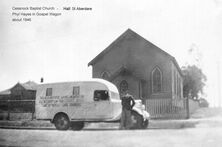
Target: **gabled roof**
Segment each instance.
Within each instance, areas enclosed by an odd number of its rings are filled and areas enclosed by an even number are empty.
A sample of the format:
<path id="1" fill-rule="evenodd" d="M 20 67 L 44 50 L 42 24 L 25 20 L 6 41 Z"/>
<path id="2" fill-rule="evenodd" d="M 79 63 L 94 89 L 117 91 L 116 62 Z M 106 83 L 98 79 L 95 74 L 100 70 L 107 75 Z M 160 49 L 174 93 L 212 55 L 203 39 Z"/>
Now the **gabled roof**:
<path id="1" fill-rule="evenodd" d="M 15 86 L 14 85 L 11 89 L 18 85 L 22 86 L 24 89 L 29 90 L 36 90 L 36 86 L 39 84 L 36 84 L 36 83 L 32 81 L 29 81 L 24 83 L 20 83 L 18 82 Z"/>
<path id="2" fill-rule="evenodd" d="M 23 83 L 19 83 L 19 82 L 11 88 L 10 88 L 6 90 L 0 92 L 0 95 L 7 95 L 11 94 L 11 89 L 12 89 L 16 86 L 19 85 L 23 87 L 24 89 L 29 90 L 36 90 L 36 87 L 38 84 L 32 81 L 30 81 Z"/>
<path id="3" fill-rule="evenodd" d="M 37 85 L 38 85 L 38 84 L 32 81 L 27 81 L 29 82 L 26 82 L 22 84 L 21 85 L 27 90 L 35 90 Z"/>
<path id="4" fill-rule="evenodd" d="M 93 59 L 88 63 L 88 66 L 92 65 L 92 66 L 100 59 L 112 49 L 114 45 L 115 46 L 118 43 L 124 38 L 127 36 L 129 36 L 136 37 L 136 38 L 144 40 L 145 42 L 149 44 L 154 46 L 158 51 L 164 54 L 170 58 L 173 63 L 174 63 L 178 70 L 181 75 L 182 76 L 183 76 L 182 72 L 175 58 L 163 50 L 161 49 L 157 46 L 147 40 L 132 30 L 130 29 L 128 29 L 115 40 L 106 48 L 99 54 Z"/>
<path id="5" fill-rule="evenodd" d="M 88 66 L 95 64 L 99 59 L 111 50 L 114 45 L 115 45 L 122 39 L 126 36 L 131 34 L 132 33 L 134 32 L 130 29 L 128 29 L 115 40 L 106 48 L 99 54 L 93 59 L 88 63 Z"/>

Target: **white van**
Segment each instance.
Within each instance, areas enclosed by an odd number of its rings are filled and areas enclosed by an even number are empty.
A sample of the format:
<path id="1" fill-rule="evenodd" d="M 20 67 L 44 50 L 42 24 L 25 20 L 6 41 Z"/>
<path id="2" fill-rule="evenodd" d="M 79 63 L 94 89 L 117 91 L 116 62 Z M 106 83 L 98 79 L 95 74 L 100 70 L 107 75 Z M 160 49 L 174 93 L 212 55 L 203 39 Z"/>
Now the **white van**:
<path id="1" fill-rule="evenodd" d="M 120 119 L 122 107 L 121 102 L 119 95 L 118 90 L 116 86 L 109 82 L 101 79 L 93 79 L 95 80 L 76 82 L 50 83 L 51 84 L 41 84 L 37 86 L 36 99 L 36 119 L 43 120 L 49 120 L 54 123 L 57 129 L 62 130 L 67 130 L 70 126 L 74 129 L 82 129 L 85 121 L 89 121 L 94 122 L 98 121 L 103 122 L 112 121 L 116 121 Z"/>
<path id="2" fill-rule="evenodd" d="M 118 90 L 115 85 L 107 81 L 100 79 L 94 79 L 89 81 L 73 82 L 54 83 L 46 84 L 41 84 L 37 86 L 36 99 L 36 120 L 49 120 L 53 123 L 58 130 L 66 130 L 70 127 L 75 130 L 81 130 L 84 126 L 84 122 L 110 122 L 119 121 L 121 116 L 122 107 L 120 98 Z"/>

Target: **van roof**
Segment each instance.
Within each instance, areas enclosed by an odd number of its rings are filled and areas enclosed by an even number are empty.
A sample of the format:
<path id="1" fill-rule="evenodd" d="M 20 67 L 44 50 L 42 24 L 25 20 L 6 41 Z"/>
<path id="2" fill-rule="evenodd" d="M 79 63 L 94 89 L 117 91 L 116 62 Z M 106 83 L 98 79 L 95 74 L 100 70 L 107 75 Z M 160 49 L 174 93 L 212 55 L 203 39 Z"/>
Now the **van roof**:
<path id="1" fill-rule="evenodd" d="M 47 86 L 47 87 L 51 85 L 51 86 L 59 84 L 61 85 L 71 83 L 69 84 L 74 83 L 81 83 L 94 82 L 103 84 L 107 86 L 109 90 L 114 92 L 118 93 L 118 90 L 114 84 L 108 81 L 102 79 L 96 78 L 91 79 L 86 81 L 74 81 L 62 82 L 48 83 L 39 84 L 38 86 L 42 87 Z"/>

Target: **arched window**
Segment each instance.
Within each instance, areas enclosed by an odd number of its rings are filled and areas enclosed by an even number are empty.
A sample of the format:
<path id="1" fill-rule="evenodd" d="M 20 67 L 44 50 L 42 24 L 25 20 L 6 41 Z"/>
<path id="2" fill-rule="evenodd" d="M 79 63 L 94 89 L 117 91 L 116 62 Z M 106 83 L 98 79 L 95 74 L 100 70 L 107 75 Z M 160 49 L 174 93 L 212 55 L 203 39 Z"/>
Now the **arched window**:
<path id="1" fill-rule="evenodd" d="M 121 81 L 120 86 L 120 93 L 123 93 L 127 91 L 128 89 L 128 84 L 126 80 L 122 80 L 124 81 Z"/>
<path id="2" fill-rule="evenodd" d="M 162 86 L 162 74 L 159 68 L 157 66 L 152 72 L 152 92 L 155 93 L 161 92 Z"/>
<path id="3" fill-rule="evenodd" d="M 108 72 L 105 71 L 101 74 L 101 78 L 107 80 L 108 80 L 109 76 Z"/>

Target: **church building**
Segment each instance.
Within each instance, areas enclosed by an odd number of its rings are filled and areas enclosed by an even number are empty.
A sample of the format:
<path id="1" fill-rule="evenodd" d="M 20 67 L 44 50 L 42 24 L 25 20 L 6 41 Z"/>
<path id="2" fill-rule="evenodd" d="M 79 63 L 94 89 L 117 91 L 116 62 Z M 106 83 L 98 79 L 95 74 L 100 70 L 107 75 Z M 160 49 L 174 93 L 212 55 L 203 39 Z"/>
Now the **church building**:
<path id="1" fill-rule="evenodd" d="M 92 78 L 102 78 L 107 80 L 115 84 L 121 94 L 129 93 L 129 94 L 133 95 L 135 99 L 142 99 L 144 103 L 145 99 L 178 99 L 183 97 L 183 76 L 180 68 L 175 58 L 166 52 L 147 40 L 136 33 L 130 29 L 128 29 L 99 54 L 92 60 L 88 64 L 88 66 L 92 66 Z"/>

